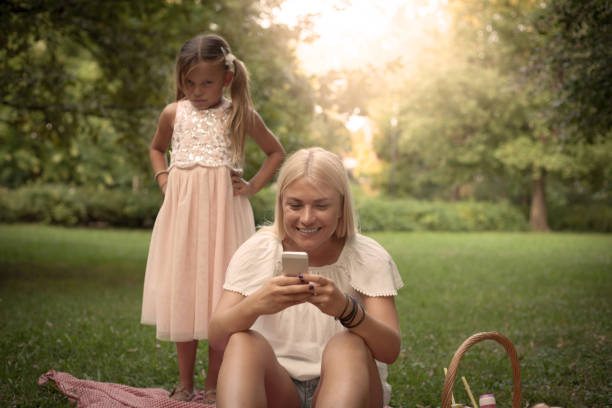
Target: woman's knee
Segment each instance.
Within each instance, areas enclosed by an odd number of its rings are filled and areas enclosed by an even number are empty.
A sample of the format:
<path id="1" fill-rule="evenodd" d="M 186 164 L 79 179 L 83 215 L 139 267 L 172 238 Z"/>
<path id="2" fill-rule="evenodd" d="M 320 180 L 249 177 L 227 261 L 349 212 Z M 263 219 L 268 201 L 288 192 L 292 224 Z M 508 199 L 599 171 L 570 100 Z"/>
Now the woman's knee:
<path id="1" fill-rule="evenodd" d="M 244 356 L 251 357 L 268 357 L 273 351 L 267 340 L 262 335 L 255 331 L 250 330 L 248 331 L 238 332 L 231 335 L 224 351 L 224 359 L 232 355 L 237 354 L 244 358 Z"/>
<path id="2" fill-rule="evenodd" d="M 344 332 L 334 335 L 328 342 L 323 353 L 323 361 L 330 359 L 344 361 L 348 363 L 353 363 L 357 362 L 368 363 L 373 358 L 370 350 L 363 338 L 350 332 Z"/>
<path id="3" fill-rule="evenodd" d="M 382 406 L 382 387 L 375 361 L 367 344 L 361 337 L 349 332 L 344 332 L 336 335 L 330 340 L 324 350 L 321 371 L 321 382 L 316 396 L 317 406 L 338 406 L 338 401 L 343 401 L 344 406 Z"/>

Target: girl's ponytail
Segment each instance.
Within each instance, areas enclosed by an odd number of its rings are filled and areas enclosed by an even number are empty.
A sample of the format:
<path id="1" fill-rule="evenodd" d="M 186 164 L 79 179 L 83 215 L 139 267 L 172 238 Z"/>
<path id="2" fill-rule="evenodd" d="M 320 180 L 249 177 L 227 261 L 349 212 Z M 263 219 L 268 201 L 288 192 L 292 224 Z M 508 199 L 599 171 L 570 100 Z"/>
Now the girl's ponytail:
<path id="1" fill-rule="evenodd" d="M 240 164 L 244 159 L 245 142 L 247 134 L 253 123 L 254 117 L 254 113 L 249 88 L 249 73 L 244 63 L 237 58 L 233 58 L 234 72 L 234 76 L 231 84 L 230 93 L 232 101 L 232 112 L 229 121 L 230 139 L 232 143 L 233 151 L 233 160 L 235 164 Z"/>

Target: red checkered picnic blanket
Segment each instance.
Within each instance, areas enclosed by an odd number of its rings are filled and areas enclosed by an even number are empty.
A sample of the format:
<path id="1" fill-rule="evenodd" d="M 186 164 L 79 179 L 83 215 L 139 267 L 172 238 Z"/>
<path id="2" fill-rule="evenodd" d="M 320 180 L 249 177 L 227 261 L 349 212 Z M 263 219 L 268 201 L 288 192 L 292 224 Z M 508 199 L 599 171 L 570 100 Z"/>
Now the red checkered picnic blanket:
<path id="1" fill-rule="evenodd" d="M 121 384 L 109 383 L 78 379 L 68 373 L 51 370 L 39 377 L 38 384 L 43 385 L 51 382 L 65 395 L 72 401 L 77 403 L 77 408 L 165 408 L 215 408 L 215 405 L 203 404 L 203 391 L 196 392 L 193 400 L 189 402 L 176 401 L 169 398 L 169 392 L 159 388 L 136 388 Z"/>

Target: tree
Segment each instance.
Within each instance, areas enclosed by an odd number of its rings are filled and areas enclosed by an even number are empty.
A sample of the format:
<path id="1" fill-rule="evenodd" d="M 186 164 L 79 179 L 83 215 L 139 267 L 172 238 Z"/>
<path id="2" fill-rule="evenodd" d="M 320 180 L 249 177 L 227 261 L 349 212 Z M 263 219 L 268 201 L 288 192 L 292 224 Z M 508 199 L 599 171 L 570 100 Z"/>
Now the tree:
<path id="1" fill-rule="evenodd" d="M 556 37 L 535 27 L 543 21 L 542 9 L 556 17 L 559 9 L 531 1 L 489 2 L 463 0 L 448 3 L 454 23 L 449 33 L 438 33 L 438 48 L 422 55 L 416 69 L 399 76 L 395 72 L 384 99 L 377 101 L 378 109 L 377 117 L 381 130 L 377 151 L 382 158 L 390 162 L 391 145 L 397 134 L 399 193 L 425 198 L 464 198 L 490 199 L 508 198 L 519 204 L 529 195 L 530 221 L 535 230 L 548 230 L 546 211 L 546 180 L 561 181 L 574 185 L 591 184 L 589 191 L 596 193 L 606 189 L 606 176 L 611 174 L 612 150 L 609 119 L 599 120 L 596 113 L 590 121 L 565 120 L 571 110 L 605 113 L 609 107 L 598 102 L 608 94 L 610 88 L 589 87 L 589 96 L 581 99 L 560 81 L 557 61 L 562 57 L 569 62 L 569 56 L 561 53 Z M 594 41 L 589 45 L 598 56 L 593 64 L 588 60 L 564 69 L 578 82 L 581 73 L 592 69 L 598 71 L 599 85 L 609 80 L 609 65 L 599 63 L 612 47 L 602 52 Z M 393 116 L 398 116 L 397 130 L 388 125 Z M 592 24 L 593 19 L 584 21 L 576 14 L 580 26 Z M 559 28 L 556 18 L 546 14 L 553 27 Z M 398 115 L 389 111 L 392 104 L 399 105 Z M 609 29 L 597 28 L 596 33 L 604 33 Z M 582 83 L 590 83 L 590 78 L 581 78 Z M 592 3 L 591 11 L 600 10 Z M 588 38 L 601 38 L 599 34 Z"/>
<path id="2" fill-rule="evenodd" d="M 555 0 L 534 16 L 534 26 L 539 35 L 547 38 L 544 53 L 534 54 L 532 58 L 536 64 L 548 65 L 552 74 L 557 77 L 557 97 L 555 101 L 563 115 L 565 126 L 576 125 L 576 129 L 582 130 L 577 135 L 591 141 L 594 136 L 608 133 L 612 127 L 612 60 L 612 5 L 609 1 L 589 0 Z"/>
<path id="3" fill-rule="evenodd" d="M 283 141 L 290 145 L 305 134 L 312 105 L 308 82 L 297 73 L 296 59 L 286 40 L 297 34 L 282 26 L 272 25 L 266 28 L 260 23 L 267 9 L 278 2 L 222 0 L 217 2 L 148 0 L 93 2 L 81 0 L 9 0 L 0 4 L 0 22 L 3 28 L 0 38 L 0 173 L 0 184 L 13 187 L 30 181 L 82 183 L 86 181 L 108 186 L 130 182 L 123 174 L 134 173 L 148 177 L 149 169 L 147 150 L 161 109 L 174 98 L 172 79 L 173 62 L 180 45 L 187 39 L 201 32 L 216 31 L 227 38 L 236 54 L 245 61 L 252 74 L 254 99 L 264 119 Z M 107 163 L 112 177 L 102 177 L 106 170 L 86 175 L 83 163 L 86 153 L 99 148 L 98 154 L 120 159 L 126 165 L 119 168 L 112 162 Z M 254 162 L 262 157 L 248 157 L 247 176 L 257 169 Z"/>
<path id="4" fill-rule="evenodd" d="M 403 80 L 401 87 L 396 87 L 395 92 L 385 96 L 386 103 L 381 103 L 377 115 L 383 137 L 378 139 L 377 150 L 380 157 L 392 163 L 391 152 L 397 150 L 397 193 L 421 198 L 454 200 L 470 198 L 492 201 L 511 198 L 512 194 L 508 190 L 516 190 L 515 181 L 507 178 L 503 167 L 493 153 L 501 143 L 527 131 L 526 107 L 523 99 L 518 97 L 510 81 L 493 68 L 484 68 L 444 48 L 438 55 L 422 58 L 419 65 Z M 393 117 L 397 118 L 397 125 L 392 127 Z M 398 148 L 391 148 L 394 142 Z"/>
<path id="5" fill-rule="evenodd" d="M 548 230 L 546 214 L 545 184 L 548 174 L 570 181 L 593 179 L 592 174 L 610 173 L 611 147 L 609 140 L 611 134 L 612 110 L 609 103 L 612 91 L 612 4 L 599 1 L 553 0 L 536 3 L 525 1 L 512 4 L 502 3 L 491 6 L 492 15 L 489 24 L 505 46 L 500 54 L 500 60 L 518 85 L 528 93 L 535 107 L 530 116 L 531 139 L 518 138 L 501 147 L 497 157 L 510 168 L 526 169 L 529 160 L 533 176 L 530 221 L 534 230 Z M 591 185 L 596 190 L 606 189 L 605 184 Z"/>

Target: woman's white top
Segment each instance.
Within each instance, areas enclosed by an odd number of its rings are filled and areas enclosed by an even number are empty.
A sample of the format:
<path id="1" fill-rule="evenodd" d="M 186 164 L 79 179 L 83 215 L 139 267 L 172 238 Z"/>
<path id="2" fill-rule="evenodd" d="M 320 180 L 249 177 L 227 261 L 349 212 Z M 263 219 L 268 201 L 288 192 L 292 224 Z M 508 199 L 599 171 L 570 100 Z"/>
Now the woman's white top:
<path id="1" fill-rule="evenodd" d="M 251 328 L 259 332 L 269 341 L 280 363 L 287 371 L 292 378 L 303 381 L 320 376 L 322 352 L 332 336 L 347 329 L 332 317 L 322 312 L 309 302 L 290 307 L 276 314 L 259 316 Z M 318 267 L 309 267 L 308 273 L 323 276 L 334 281 L 337 287 L 362 302 L 364 295 L 372 297 L 397 295 L 397 290 L 403 286 L 397 267 L 388 252 L 373 239 L 359 234 L 346 242 L 338 259 L 334 264 Z M 254 292 L 270 278 L 282 274 L 282 244 L 271 230 L 265 228 L 249 238 L 234 254 L 227 270 L 224 289 L 248 296 Z M 390 400 L 390 385 L 386 382 L 387 365 L 376 361 L 383 386 L 385 405 Z"/>

